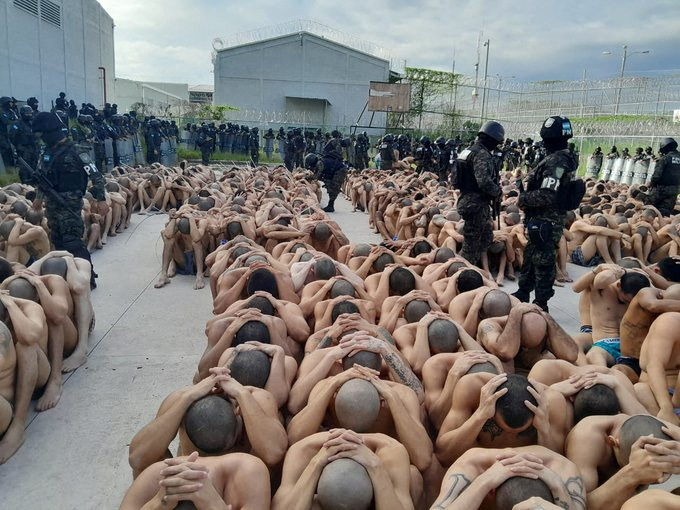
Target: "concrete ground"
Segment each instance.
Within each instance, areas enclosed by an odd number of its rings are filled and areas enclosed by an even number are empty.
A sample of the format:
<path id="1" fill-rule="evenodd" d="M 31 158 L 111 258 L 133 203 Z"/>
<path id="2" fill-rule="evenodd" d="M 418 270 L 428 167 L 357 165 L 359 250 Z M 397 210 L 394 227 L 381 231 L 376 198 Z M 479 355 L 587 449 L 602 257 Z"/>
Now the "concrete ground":
<path id="1" fill-rule="evenodd" d="M 65 378 L 63 396 L 55 409 L 33 416 L 28 427 L 26 442 L 13 458 L 0 468 L 0 508 L 18 510 L 48 507 L 63 510 L 116 509 L 132 478 L 127 459 L 129 442 L 135 433 L 153 418 L 163 398 L 174 390 L 190 384 L 199 357 L 205 345 L 204 326 L 211 314 L 211 300 L 209 288 L 194 292 L 192 277 L 178 276 L 165 288 L 159 290 L 152 288 L 160 269 L 162 246 L 159 234 L 166 220 L 166 215 L 145 216 L 134 215 L 131 227 L 123 234 L 111 239 L 105 249 L 93 255 L 100 286 L 93 294 L 97 323 L 90 340 L 90 355 L 86 364 Z M 359 212 L 353 213 L 347 200 L 338 199 L 335 219 L 352 242 L 379 242 L 380 238 L 368 229 L 367 216 Z M 559 289 L 550 304 L 552 313 L 568 332 L 574 335 L 578 330 L 578 299 L 569 287 Z M 585 269 L 570 267 L 572 278 L 581 275 Z M 513 283 L 505 288 L 511 292 L 516 288 Z"/>

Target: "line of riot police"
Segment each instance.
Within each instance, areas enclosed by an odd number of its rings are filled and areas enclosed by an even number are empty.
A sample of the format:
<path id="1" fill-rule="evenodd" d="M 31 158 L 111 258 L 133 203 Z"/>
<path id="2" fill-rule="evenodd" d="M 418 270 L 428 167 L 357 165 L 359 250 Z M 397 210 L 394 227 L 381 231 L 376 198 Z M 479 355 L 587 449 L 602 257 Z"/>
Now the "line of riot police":
<path id="1" fill-rule="evenodd" d="M 90 153 L 91 159 L 97 167 L 103 171 L 111 171 L 115 166 L 122 165 L 149 164 L 157 162 L 167 165 L 174 164 L 177 160 L 177 142 L 179 130 L 175 122 L 157 119 L 153 117 L 138 118 L 135 111 L 119 115 L 117 105 L 106 103 L 103 109 L 99 110 L 89 103 L 81 103 L 79 110 L 73 100 L 68 100 L 62 91 L 54 101 L 51 111 L 56 114 L 64 125 L 64 134 L 86 152 Z M 14 166 L 20 156 L 33 167 L 37 165 L 41 148 L 40 139 L 33 133 L 32 124 L 33 119 L 40 111 L 38 100 L 34 97 L 29 98 L 23 106 L 17 107 L 18 102 L 14 97 L 2 96 L 0 100 L 0 163 L 4 167 Z M 142 135 L 145 141 L 146 154 L 143 153 Z"/>

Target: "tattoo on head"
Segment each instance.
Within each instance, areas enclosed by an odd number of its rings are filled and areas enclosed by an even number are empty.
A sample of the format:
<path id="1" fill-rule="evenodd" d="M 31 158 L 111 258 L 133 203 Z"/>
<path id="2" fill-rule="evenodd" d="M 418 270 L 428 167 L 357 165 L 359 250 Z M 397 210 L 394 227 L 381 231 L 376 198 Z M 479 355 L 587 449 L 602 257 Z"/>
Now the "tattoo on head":
<path id="1" fill-rule="evenodd" d="M 575 508 L 579 510 L 586 510 L 586 495 L 584 484 L 582 478 L 578 476 L 568 478 L 565 483 L 567 490 L 570 495 Z"/>
<path id="2" fill-rule="evenodd" d="M 503 431 L 499 425 L 491 418 L 486 421 L 482 428 L 482 431 L 489 433 L 491 436 L 492 441 L 497 437 L 501 435 Z"/>
<path id="3" fill-rule="evenodd" d="M 436 502 L 432 508 L 434 510 L 444 509 L 456 499 L 471 482 L 463 473 L 454 473 L 449 476 L 449 482 L 451 485 L 449 489 L 443 497 L 437 502 Z"/>

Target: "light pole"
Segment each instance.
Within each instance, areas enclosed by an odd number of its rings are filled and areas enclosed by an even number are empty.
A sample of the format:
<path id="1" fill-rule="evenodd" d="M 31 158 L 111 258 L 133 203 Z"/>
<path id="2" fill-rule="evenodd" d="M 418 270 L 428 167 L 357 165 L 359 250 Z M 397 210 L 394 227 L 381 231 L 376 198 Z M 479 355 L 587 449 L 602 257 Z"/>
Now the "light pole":
<path id="1" fill-rule="evenodd" d="M 485 70 L 484 77 L 484 86 L 482 98 L 481 113 L 480 119 L 483 123 L 485 112 L 485 106 L 487 91 L 488 66 L 490 43 L 490 39 L 487 39 L 483 44 L 486 48 Z"/>
<path id="2" fill-rule="evenodd" d="M 619 86 L 617 92 L 617 97 L 615 106 L 615 110 L 614 114 L 618 116 L 619 109 L 624 76 L 627 59 L 629 55 L 640 54 L 649 54 L 651 50 L 636 51 L 628 53 L 628 45 L 623 45 L 623 49 L 621 67 L 619 81 Z M 610 55 L 613 53 L 609 51 L 604 51 L 602 55 Z"/>

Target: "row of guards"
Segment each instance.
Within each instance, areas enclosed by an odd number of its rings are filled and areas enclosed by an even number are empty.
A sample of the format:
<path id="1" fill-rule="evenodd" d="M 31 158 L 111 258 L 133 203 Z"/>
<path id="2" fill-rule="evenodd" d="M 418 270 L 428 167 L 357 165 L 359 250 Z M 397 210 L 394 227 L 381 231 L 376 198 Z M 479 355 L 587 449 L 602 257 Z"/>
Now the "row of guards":
<path id="1" fill-rule="evenodd" d="M 588 159 L 586 170 L 586 177 L 596 179 L 629 185 L 633 184 L 640 185 L 644 185 L 654 172 L 655 161 L 648 157 L 637 159 L 632 157 L 626 158 L 607 158 L 602 154 L 593 154 Z"/>
<path id="2" fill-rule="evenodd" d="M 133 137 L 120 139 L 115 141 L 110 138 L 104 139 L 104 146 L 106 166 L 106 172 L 109 174 L 116 164 L 132 166 L 137 165 L 147 165 L 147 159 L 144 153 L 140 140 L 139 134 L 135 134 Z M 172 166 L 178 164 L 177 142 L 174 137 L 161 139 L 159 152 L 154 158 L 164 166 Z M 91 154 L 94 161 L 94 149 L 91 149 Z"/>

